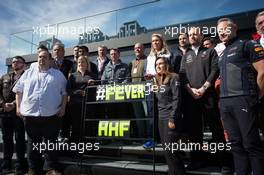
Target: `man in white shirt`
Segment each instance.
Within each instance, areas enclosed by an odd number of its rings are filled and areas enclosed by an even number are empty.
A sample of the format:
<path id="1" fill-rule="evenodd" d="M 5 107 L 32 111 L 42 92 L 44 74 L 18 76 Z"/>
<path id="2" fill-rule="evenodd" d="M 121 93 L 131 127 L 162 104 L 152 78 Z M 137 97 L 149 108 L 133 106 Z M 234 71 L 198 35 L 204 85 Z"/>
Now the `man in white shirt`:
<path id="1" fill-rule="evenodd" d="M 28 152 L 29 174 L 37 175 L 42 173 L 42 156 L 39 150 L 32 146 L 42 143 L 44 138 L 45 144 L 47 141 L 55 143 L 59 132 L 59 117 L 63 116 L 65 112 L 65 108 L 67 100 L 66 87 L 67 82 L 64 76 L 60 71 L 50 67 L 52 59 L 48 51 L 41 51 L 38 56 L 38 67 L 26 70 L 14 87 L 12 91 L 16 93 L 17 115 L 25 118 L 25 127 L 28 138 Z M 45 160 L 43 169 L 47 171 L 47 174 L 61 174 L 56 171 L 57 167 L 56 158 L 56 150 L 48 151 L 46 150 Z"/>

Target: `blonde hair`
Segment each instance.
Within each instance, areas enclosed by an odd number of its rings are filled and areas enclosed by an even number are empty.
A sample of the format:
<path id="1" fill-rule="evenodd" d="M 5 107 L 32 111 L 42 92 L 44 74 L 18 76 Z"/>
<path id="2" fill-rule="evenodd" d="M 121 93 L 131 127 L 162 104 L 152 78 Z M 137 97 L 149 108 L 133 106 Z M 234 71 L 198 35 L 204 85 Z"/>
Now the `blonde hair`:
<path id="1" fill-rule="evenodd" d="M 79 56 L 77 60 L 77 71 L 80 71 L 78 65 L 78 61 L 80 60 L 84 60 L 86 62 L 87 66 L 87 70 L 85 71 L 91 72 L 91 67 L 89 59 L 87 56 Z"/>
<path id="2" fill-rule="evenodd" d="M 160 39 L 162 45 L 161 48 L 161 52 L 164 53 L 170 53 L 168 47 L 167 43 L 166 42 L 162 35 L 157 33 L 153 33 L 151 37 L 151 41 L 153 37 L 155 37 L 159 38 L 159 41 Z M 155 55 L 157 54 L 157 51 L 154 49 L 152 43 L 151 45 L 151 49 L 150 54 Z"/>

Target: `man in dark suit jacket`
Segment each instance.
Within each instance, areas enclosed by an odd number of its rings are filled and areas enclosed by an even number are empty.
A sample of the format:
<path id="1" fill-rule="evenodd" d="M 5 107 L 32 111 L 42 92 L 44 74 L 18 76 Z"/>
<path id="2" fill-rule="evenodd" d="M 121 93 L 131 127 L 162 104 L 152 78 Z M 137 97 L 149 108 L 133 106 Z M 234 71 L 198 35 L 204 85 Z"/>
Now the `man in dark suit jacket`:
<path id="1" fill-rule="evenodd" d="M 65 52 L 64 45 L 61 43 L 54 43 L 52 53 L 53 61 L 51 64 L 55 69 L 59 69 L 64 75 L 67 80 L 68 80 L 69 75 L 73 67 L 73 62 L 64 58 Z M 71 119 L 68 105 L 67 104 L 65 114 L 62 118 L 62 119 L 60 138 L 61 136 L 63 141 L 65 138 L 69 138 L 70 134 L 70 127 Z"/>
<path id="2" fill-rule="evenodd" d="M 73 62 L 64 58 L 65 51 L 64 46 L 63 44 L 59 43 L 55 43 L 55 45 L 53 47 L 52 54 L 54 61 L 53 65 L 51 65 L 55 68 L 60 70 L 64 75 L 66 79 L 68 79 L 70 71 L 71 71 L 73 64 Z"/>

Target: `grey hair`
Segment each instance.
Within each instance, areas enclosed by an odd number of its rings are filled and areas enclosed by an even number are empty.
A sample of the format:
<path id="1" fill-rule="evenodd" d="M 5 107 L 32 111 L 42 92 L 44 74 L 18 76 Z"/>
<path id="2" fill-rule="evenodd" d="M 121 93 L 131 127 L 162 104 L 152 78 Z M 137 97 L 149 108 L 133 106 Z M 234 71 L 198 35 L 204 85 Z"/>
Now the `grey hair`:
<path id="1" fill-rule="evenodd" d="M 217 25 L 222 22 L 227 22 L 233 24 L 235 24 L 233 20 L 229 18 L 221 18 L 217 21 Z"/>
<path id="2" fill-rule="evenodd" d="M 255 22 L 257 25 L 257 18 L 261 16 L 264 16 L 264 11 L 262 11 L 258 13 L 256 17 Z"/>

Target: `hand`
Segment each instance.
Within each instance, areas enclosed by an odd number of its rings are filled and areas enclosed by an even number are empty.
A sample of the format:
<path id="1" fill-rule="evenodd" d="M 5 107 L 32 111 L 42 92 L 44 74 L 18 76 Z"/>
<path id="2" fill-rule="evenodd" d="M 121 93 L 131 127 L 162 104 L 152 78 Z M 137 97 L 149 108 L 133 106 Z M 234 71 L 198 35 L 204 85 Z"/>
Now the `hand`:
<path id="1" fill-rule="evenodd" d="M 175 129 L 175 125 L 174 122 L 169 121 L 168 123 L 168 127 L 171 129 Z"/>
<path id="2" fill-rule="evenodd" d="M 96 80 L 91 79 L 90 80 L 89 79 L 87 83 L 89 84 L 87 85 L 94 85 L 95 81 Z"/>
<path id="3" fill-rule="evenodd" d="M 21 118 L 23 118 L 22 113 L 21 115 L 20 108 L 18 106 L 16 109 L 16 115 Z"/>
<path id="4" fill-rule="evenodd" d="M 58 117 L 63 117 L 65 114 L 65 107 L 61 107 L 58 113 L 57 114 Z"/>
<path id="5" fill-rule="evenodd" d="M 260 99 L 264 98 L 264 93 L 263 92 L 259 92 L 259 99 Z"/>
<path id="6" fill-rule="evenodd" d="M 200 93 L 199 95 L 198 89 L 195 88 L 191 88 L 191 94 L 194 99 L 197 99 L 201 98 Z"/>
<path id="7" fill-rule="evenodd" d="M 203 87 L 202 87 L 198 89 L 197 92 L 201 97 L 203 96 L 205 92 L 205 88 Z"/>
<path id="8" fill-rule="evenodd" d="M 4 106 L 4 110 L 5 112 L 9 112 L 13 110 L 15 108 L 15 104 L 13 103 L 5 103 Z"/>
<path id="9" fill-rule="evenodd" d="M 144 77 L 146 80 L 151 80 L 153 77 L 153 75 L 151 74 L 145 74 Z"/>

